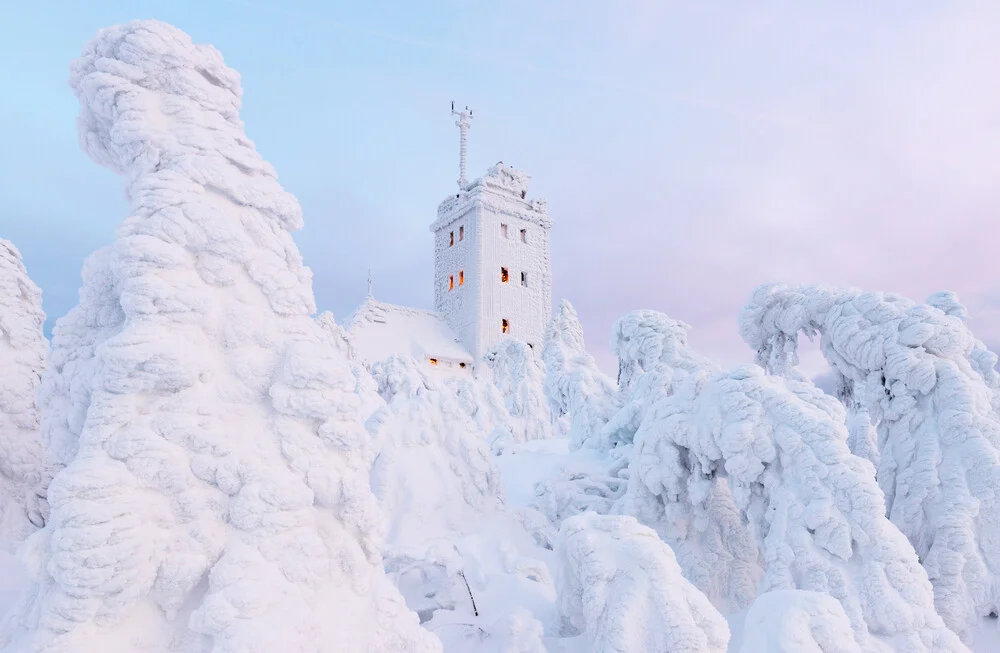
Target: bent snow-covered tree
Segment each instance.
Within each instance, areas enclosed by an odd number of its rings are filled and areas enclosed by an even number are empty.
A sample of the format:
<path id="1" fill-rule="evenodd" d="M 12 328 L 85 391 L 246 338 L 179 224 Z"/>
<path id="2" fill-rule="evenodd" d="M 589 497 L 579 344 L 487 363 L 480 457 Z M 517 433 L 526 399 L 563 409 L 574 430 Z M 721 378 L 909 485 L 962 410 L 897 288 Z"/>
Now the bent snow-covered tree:
<path id="1" fill-rule="evenodd" d="M 72 67 L 71 85 L 81 104 L 79 125 L 82 147 L 94 160 L 124 175 L 131 214 L 120 227 L 114 245 L 89 263 L 79 305 L 57 327 L 56 347 L 79 347 L 53 357 L 46 409 L 68 465 L 50 485 L 51 518 L 34 544 L 38 583 L 5 632 L 6 650 L 271 651 L 434 651 L 440 644 L 422 629 L 380 567 L 381 517 L 367 481 L 371 455 L 351 370 L 315 321 L 310 275 L 289 233 L 302 225 L 298 202 L 278 185 L 273 168 L 259 157 L 240 122 L 241 81 L 213 47 L 194 45 L 185 33 L 157 21 L 140 21 L 100 31 Z"/>
<path id="2" fill-rule="evenodd" d="M 725 653 L 730 635 L 726 621 L 705 595 L 684 578 L 671 550 L 653 531 L 627 516 L 606 516 L 589 512 L 568 518 L 562 525 L 558 550 L 558 596 L 561 616 L 568 626 L 582 633 L 585 648 L 573 648 L 588 653 L 613 653 L 638 651 L 680 653 Z"/>
<path id="3" fill-rule="evenodd" d="M 582 327 L 575 311 L 569 301 L 563 300 L 549 325 L 543 350 L 543 358 L 546 372 L 544 385 L 554 420 L 566 416 L 570 419 L 570 447 L 576 449 L 583 447 L 607 448 L 611 445 L 602 438 L 602 430 L 616 407 L 616 392 L 613 382 L 600 371 L 594 359 L 586 352 Z"/>
<path id="4" fill-rule="evenodd" d="M 39 438 L 39 414 L 35 394 L 45 365 L 47 345 L 42 328 L 45 318 L 41 302 L 41 290 L 29 279 L 18 249 L 7 240 L 0 239 L 0 545 L 21 540 L 35 528 L 43 526 L 47 516 L 46 487 L 50 477 L 49 468 Z"/>
<path id="5" fill-rule="evenodd" d="M 685 481 L 664 492 L 658 484 L 630 483 L 612 510 L 633 516 L 654 529 L 673 549 L 686 576 L 719 607 L 730 613 L 747 607 L 756 595 L 762 572 L 757 546 L 736 505 L 724 474 L 709 478 L 684 477 Z M 688 326 L 657 311 L 638 310 L 622 316 L 613 327 L 612 349 L 619 358 L 619 383 L 623 404 L 604 429 L 612 440 L 624 443 L 633 443 L 637 432 L 657 403 L 670 397 L 693 378 L 705 378 L 720 370 L 687 346 Z M 682 461 L 673 461 L 669 467 L 673 473 Z M 647 455 L 655 449 L 639 448 Z"/>
<path id="6" fill-rule="evenodd" d="M 756 366 L 725 373 L 708 367 L 673 385 L 671 395 L 652 405 L 635 436 L 628 488 L 623 504 L 644 515 L 637 507 L 662 505 L 664 510 L 677 503 L 699 505 L 712 498 L 711 490 L 717 476 L 725 476 L 737 506 L 749 523 L 765 562 L 761 590 L 800 589 L 827 593 L 840 601 L 860 642 L 878 641 L 900 651 L 961 651 L 966 649 L 934 610 L 932 587 L 906 538 L 886 519 L 884 502 L 869 462 L 849 453 L 843 406 L 808 382 L 766 375 Z"/>
<path id="7" fill-rule="evenodd" d="M 965 635 L 980 617 L 1000 613 L 1000 503 L 996 499 L 1000 486 L 1000 419 L 997 414 L 998 392 L 997 357 L 970 333 L 963 321 L 965 311 L 951 293 L 934 295 L 928 304 L 918 304 L 896 295 L 814 286 L 768 285 L 757 289 L 741 316 L 741 335 L 757 352 L 759 364 L 780 375 L 794 370 L 798 333 L 819 334 L 821 350 L 877 424 L 880 457 L 877 479 L 884 493 L 889 516 L 914 546 L 933 584 L 936 608 L 951 628 Z"/>

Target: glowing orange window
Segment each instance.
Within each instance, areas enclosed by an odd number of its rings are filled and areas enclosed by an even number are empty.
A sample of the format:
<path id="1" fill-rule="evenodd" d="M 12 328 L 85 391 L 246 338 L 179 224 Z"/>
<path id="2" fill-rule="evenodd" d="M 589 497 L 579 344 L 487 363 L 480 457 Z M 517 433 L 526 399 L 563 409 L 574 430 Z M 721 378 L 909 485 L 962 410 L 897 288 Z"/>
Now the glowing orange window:
<path id="1" fill-rule="evenodd" d="M 501 269 L 501 281 L 506 284 L 509 280 L 509 273 L 507 268 L 503 267 Z"/>
<path id="2" fill-rule="evenodd" d="M 458 284 L 463 286 L 464 282 L 464 271 L 460 271 L 459 274 L 459 279 Z"/>
<path id="3" fill-rule="evenodd" d="M 449 278 L 449 290 L 453 290 L 455 286 L 454 277 L 454 275 L 450 275 Z"/>
<path id="4" fill-rule="evenodd" d="M 454 232 L 450 232 L 450 237 L 449 246 L 453 246 L 455 241 L 455 236 Z"/>
<path id="5" fill-rule="evenodd" d="M 502 333 L 506 334 L 507 333 L 509 332 L 509 323 L 508 319 L 504 318 L 501 325 L 502 327 Z"/>

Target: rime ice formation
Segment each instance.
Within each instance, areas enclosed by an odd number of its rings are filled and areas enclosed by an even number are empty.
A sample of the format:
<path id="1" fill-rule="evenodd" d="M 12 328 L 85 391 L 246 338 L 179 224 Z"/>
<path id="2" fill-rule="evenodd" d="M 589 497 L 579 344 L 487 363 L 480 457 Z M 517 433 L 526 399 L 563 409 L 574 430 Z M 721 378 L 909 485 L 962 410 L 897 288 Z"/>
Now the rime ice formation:
<path id="1" fill-rule="evenodd" d="M 766 570 L 760 590 L 801 589 L 826 593 L 839 600 L 851 621 L 856 637 L 868 647 L 870 638 L 903 652 L 966 650 L 934 610 L 932 587 L 911 546 L 885 515 L 885 504 L 869 462 L 849 453 L 843 406 L 810 383 L 766 375 L 757 367 L 746 367 L 727 373 L 705 373 L 689 378 L 669 397 L 654 405 L 636 436 L 627 498 L 699 504 L 711 498 L 712 478 L 726 475 L 738 508 L 746 517 L 760 548 Z"/>
<path id="2" fill-rule="evenodd" d="M 585 446 L 605 449 L 611 446 L 601 432 L 616 409 L 617 396 L 614 384 L 598 368 L 595 360 L 586 352 L 582 327 L 575 311 L 569 301 L 563 300 L 549 326 L 543 350 L 543 359 L 546 371 L 544 386 L 550 405 L 553 418 L 558 419 L 566 415 L 570 420 L 570 441 L 572 449 Z"/>
<path id="3" fill-rule="evenodd" d="M 841 605 L 836 599 L 824 594 L 799 590 L 780 590 L 761 594 L 746 614 L 744 629 L 745 634 L 739 653 L 864 653 L 864 649 L 854 636 L 850 622 Z"/>
<path id="4" fill-rule="evenodd" d="M 510 419 L 512 442 L 522 442 L 552 437 L 552 426 L 548 403 L 544 391 L 545 370 L 539 357 L 522 341 L 511 338 L 496 345 L 483 356 L 482 367 L 486 368 L 493 384 L 503 398 Z"/>
<path id="5" fill-rule="evenodd" d="M 427 628 L 440 634 L 447 652 L 464 653 L 510 650 L 541 653 L 541 625 L 531 613 L 555 612 L 551 596 L 555 589 L 546 565 L 533 556 L 542 552 L 520 518 L 504 505 L 504 489 L 484 432 L 480 430 L 451 386 L 412 359 L 394 357 L 372 367 L 386 404 L 368 423 L 378 450 L 371 476 L 371 485 L 390 524 L 385 555 L 386 569 Z"/>
<path id="6" fill-rule="evenodd" d="M 1000 503 L 995 499 L 1000 485 L 1000 420 L 998 414 L 996 359 L 969 331 L 962 320 L 964 311 L 951 294 L 939 294 L 922 306 L 899 296 L 823 287 L 774 285 L 758 287 L 741 316 L 741 335 L 757 352 L 759 364 L 776 373 L 787 373 L 795 365 L 798 333 L 819 334 L 822 353 L 853 388 L 853 395 L 877 422 L 880 459 L 877 479 L 885 495 L 889 518 L 909 538 L 933 583 L 936 608 L 951 628 L 964 635 L 980 618 L 1000 611 Z"/>
<path id="7" fill-rule="evenodd" d="M 58 325 L 44 406 L 61 455 L 68 464 L 50 485 L 51 519 L 31 543 L 37 584 L 0 636 L 6 651 L 310 651 L 436 651 L 441 645 L 421 628 L 383 572 L 380 553 L 382 520 L 368 481 L 371 452 L 350 367 L 315 320 L 311 280 L 289 233 L 301 225 L 300 208 L 247 138 L 238 115 L 241 93 L 239 78 L 213 47 L 194 45 L 185 33 L 158 21 L 138 21 L 100 31 L 72 67 L 71 86 L 82 104 L 79 125 L 82 147 L 96 161 L 124 175 L 131 214 L 120 227 L 114 245 L 88 261 L 79 305 Z"/>
<path id="8" fill-rule="evenodd" d="M 490 168 L 485 175 L 461 187 L 456 195 L 447 198 L 439 206 L 436 220 L 431 226 L 435 244 L 435 308 L 454 330 L 462 344 L 477 360 L 508 335 L 540 347 L 551 313 L 551 274 L 549 231 L 552 223 L 544 199 L 527 199 L 529 176 L 501 162 Z"/>
<path id="9" fill-rule="evenodd" d="M 639 651 L 664 651 L 672 653 L 725 653 L 730 635 L 726 622 L 709 600 L 683 577 L 671 550 L 653 531 L 626 516 L 605 516 L 585 512 L 563 522 L 558 550 L 558 583 L 560 611 L 567 625 L 584 633 L 585 647 L 572 649 L 594 653 L 613 653 Z"/>
<path id="10" fill-rule="evenodd" d="M 42 331 L 45 318 L 41 302 L 41 290 L 29 279 L 18 250 L 10 241 L 0 239 L 0 547 L 8 543 L 21 540 L 36 528 L 43 526 L 48 514 L 46 487 L 51 475 L 39 438 L 39 414 L 35 395 L 45 363 L 48 346 Z"/>

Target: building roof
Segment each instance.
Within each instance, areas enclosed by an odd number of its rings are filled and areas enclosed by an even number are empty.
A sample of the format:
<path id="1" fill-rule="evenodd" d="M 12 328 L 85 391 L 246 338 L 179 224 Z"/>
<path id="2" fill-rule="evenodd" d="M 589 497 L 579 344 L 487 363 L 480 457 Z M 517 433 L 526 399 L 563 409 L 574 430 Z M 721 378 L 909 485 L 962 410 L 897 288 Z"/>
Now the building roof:
<path id="1" fill-rule="evenodd" d="M 474 358 L 459 342 L 454 332 L 441 315 L 436 312 L 380 302 L 369 296 L 366 300 L 346 321 L 346 328 L 356 351 L 362 359 L 371 364 L 397 354 L 410 356 L 418 360 L 432 358 L 440 361 L 473 364 Z"/>

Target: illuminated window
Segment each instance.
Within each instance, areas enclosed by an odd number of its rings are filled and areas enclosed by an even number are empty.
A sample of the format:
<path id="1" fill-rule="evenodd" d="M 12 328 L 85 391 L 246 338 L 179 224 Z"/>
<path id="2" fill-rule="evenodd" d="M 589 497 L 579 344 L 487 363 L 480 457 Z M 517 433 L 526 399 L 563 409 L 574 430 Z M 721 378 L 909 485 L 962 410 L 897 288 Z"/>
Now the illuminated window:
<path id="1" fill-rule="evenodd" d="M 507 268 L 503 267 L 501 269 L 501 281 L 506 284 L 509 280 L 509 273 Z"/>
<path id="2" fill-rule="evenodd" d="M 508 238 L 508 225 L 502 223 L 501 226 L 501 234 L 503 238 Z"/>
<path id="3" fill-rule="evenodd" d="M 504 318 L 501 323 L 502 331 L 505 334 L 509 332 L 509 323 L 508 319 Z"/>
<path id="4" fill-rule="evenodd" d="M 463 369 L 466 367 L 466 363 L 464 362 L 460 362 L 459 364 L 460 368 L 464 368 Z"/>
<path id="5" fill-rule="evenodd" d="M 460 271 L 459 274 L 459 285 L 463 285 L 464 283 L 464 271 Z"/>
<path id="6" fill-rule="evenodd" d="M 453 290 L 455 285 L 454 280 L 454 276 L 450 274 L 449 279 L 449 290 Z"/>
<path id="7" fill-rule="evenodd" d="M 449 246 L 453 246 L 455 241 L 454 235 L 455 237 L 454 231 L 450 232 L 450 237 Z"/>
<path id="8" fill-rule="evenodd" d="M 460 226 L 459 229 L 459 239 L 460 241 L 464 239 L 464 226 Z"/>
<path id="9" fill-rule="evenodd" d="M 527 243 L 527 230 L 525 229 L 521 229 L 520 232 L 520 239 L 522 243 Z"/>
<path id="10" fill-rule="evenodd" d="M 437 366 L 438 364 L 438 359 L 434 358 L 430 358 L 429 361 L 431 365 Z"/>
<path id="11" fill-rule="evenodd" d="M 521 284 L 524 288 L 528 286 L 527 276 L 526 272 L 521 271 L 523 272 L 520 273 Z"/>

